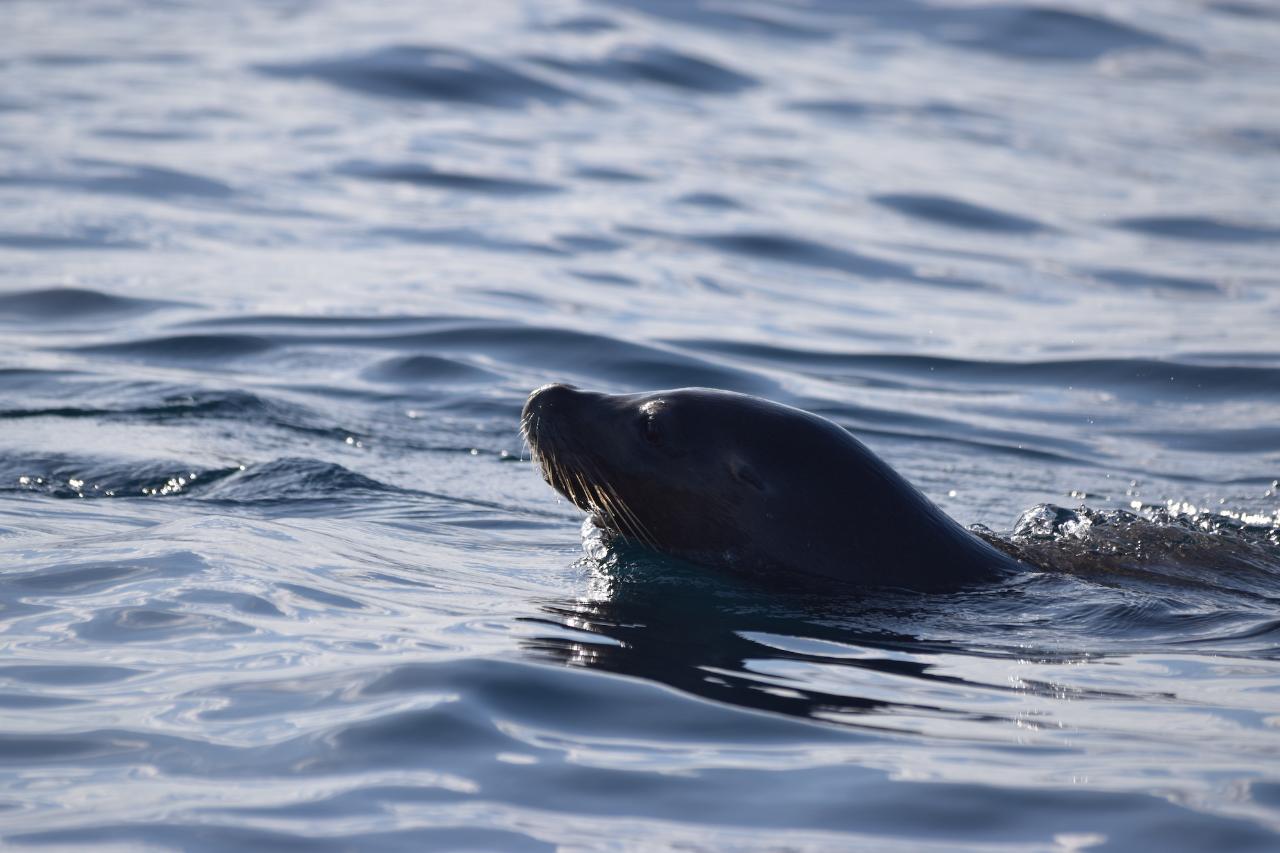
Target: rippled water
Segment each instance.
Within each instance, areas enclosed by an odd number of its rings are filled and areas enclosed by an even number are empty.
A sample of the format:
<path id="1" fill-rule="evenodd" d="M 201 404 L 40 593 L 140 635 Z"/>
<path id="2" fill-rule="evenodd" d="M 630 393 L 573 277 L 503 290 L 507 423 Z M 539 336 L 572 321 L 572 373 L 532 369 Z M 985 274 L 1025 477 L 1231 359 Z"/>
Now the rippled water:
<path id="1" fill-rule="evenodd" d="M 312 849 L 1274 849 L 1280 841 L 1280 496 L 1280 208 L 1280 14 L 1272 2 L 768 2 L 90 2 L 6 2 L 0 97 L 0 823 L 7 848 Z M 1019 513 L 1041 503 L 1090 509 L 1031 511 L 1016 540 L 1050 571 L 955 594 L 765 588 L 599 540 L 536 475 L 515 433 L 524 395 L 551 379 L 617 391 L 703 384 L 755 393 L 825 414 L 853 431 L 958 519 L 1009 534 Z"/>

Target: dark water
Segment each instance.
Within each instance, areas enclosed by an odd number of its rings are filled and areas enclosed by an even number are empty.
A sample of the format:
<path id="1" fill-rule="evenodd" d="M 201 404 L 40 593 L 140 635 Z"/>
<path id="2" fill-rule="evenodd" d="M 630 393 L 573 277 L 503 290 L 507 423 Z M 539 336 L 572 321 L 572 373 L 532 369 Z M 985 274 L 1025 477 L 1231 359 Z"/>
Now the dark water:
<path id="1" fill-rule="evenodd" d="M 31 2 L 5 2 L 0 74 L 0 829 L 7 848 L 410 850 L 1275 849 L 1280 843 L 1280 337 L 1280 13 L 1272 2 L 693 2 Z M 701 384 L 756 393 L 819 412 L 850 428 L 958 519 L 1009 535 L 1024 510 L 1048 502 L 1018 523 L 1015 545 L 1053 571 L 948 595 L 759 588 L 586 535 L 524 457 L 515 428 L 525 393 L 551 379 L 617 391 Z"/>

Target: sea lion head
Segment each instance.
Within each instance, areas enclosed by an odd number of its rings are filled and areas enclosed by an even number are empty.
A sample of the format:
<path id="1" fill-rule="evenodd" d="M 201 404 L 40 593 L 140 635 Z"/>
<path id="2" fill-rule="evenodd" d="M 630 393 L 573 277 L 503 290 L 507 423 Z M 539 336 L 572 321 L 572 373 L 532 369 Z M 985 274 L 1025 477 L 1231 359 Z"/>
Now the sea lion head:
<path id="1" fill-rule="evenodd" d="M 794 550 L 806 527 L 826 516 L 818 510 L 831 504 L 831 473 L 820 461 L 848 434 L 828 421 L 790 407 L 738 393 L 698 388 L 616 395 L 580 390 L 568 385 L 551 384 L 532 392 L 523 410 L 521 429 L 547 483 L 580 508 L 595 515 L 601 526 L 675 557 L 751 569 L 767 566 L 774 546 Z M 786 529 L 786 542 L 776 533 Z"/>

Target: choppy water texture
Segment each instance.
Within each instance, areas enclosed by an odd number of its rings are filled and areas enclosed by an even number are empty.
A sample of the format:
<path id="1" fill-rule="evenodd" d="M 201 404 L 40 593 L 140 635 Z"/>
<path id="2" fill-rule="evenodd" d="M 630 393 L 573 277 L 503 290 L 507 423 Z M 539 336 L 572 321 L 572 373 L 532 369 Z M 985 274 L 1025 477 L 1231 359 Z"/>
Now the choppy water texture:
<path id="1" fill-rule="evenodd" d="M 1280 842 L 1280 562 L 1275 541 L 1280 469 L 1280 61 L 1280 16 L 1271 2 L 772 2 L 38 2 L 6 2 L 0 74 L 0 831 L 7 849 L 484 849 L 1275 849 Z M 850 428 L 958 519 L 1009 535 L 1020 513 L 1045 502 L 1019 525 L 1017 546 L 1055 570 L 951 595 L 760 588 L 589 537 L 584 558 L 580 514 L 542 483 L 520 448 L 516 420 L 526 392 L 551 379 L 615 391 L 701 384 L 756 393 L 819 412 Z"/>

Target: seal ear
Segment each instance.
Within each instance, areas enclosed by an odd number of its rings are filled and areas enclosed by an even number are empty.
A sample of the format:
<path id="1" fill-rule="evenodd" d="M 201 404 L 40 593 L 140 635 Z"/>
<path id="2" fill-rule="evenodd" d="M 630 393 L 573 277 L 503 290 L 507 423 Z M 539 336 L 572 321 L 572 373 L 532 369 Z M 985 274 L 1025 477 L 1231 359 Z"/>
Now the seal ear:
<path id="1" fill-rule="evenodd" d="M 761 492 L 765 492 L 765 487 L 763 481 L 755 471 L 755 470 L 740 459 L 735 459 L 730 462 L 730 472 L 735 479 Z"/>

